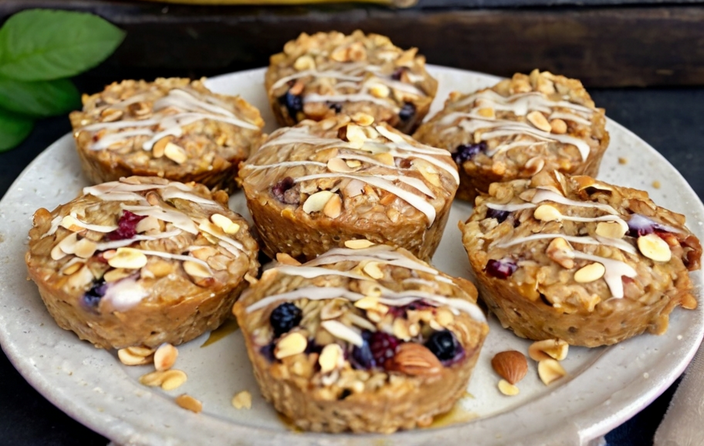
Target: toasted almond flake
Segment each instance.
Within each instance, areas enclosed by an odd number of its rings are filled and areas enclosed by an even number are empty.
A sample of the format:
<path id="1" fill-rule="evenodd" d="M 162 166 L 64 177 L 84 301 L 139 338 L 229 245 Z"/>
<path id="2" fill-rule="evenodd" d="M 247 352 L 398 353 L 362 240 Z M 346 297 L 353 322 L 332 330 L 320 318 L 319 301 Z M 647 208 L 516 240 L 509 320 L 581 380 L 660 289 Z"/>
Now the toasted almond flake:
<path id="1" fill-rule="evenodd" d="M 75 246 L 78 242 L 78 237 L 77 233 L 71 233 L 66 237 L 59 242 L 57 246 L 66 254 L 74 254 Z"/>
<path id="2" fill-rule="evenodd" d="M 189 261 L 183 261 L 183 267 L 185 271 L 189 276 L 197 278 L 208 278 L 213 277 L 212 273 L 207 267 L 200 263 Z"/>
<path id="3" fill-rule="evenodd" d="M 170 135 L 160 139 L 153 145 L 152 149 L 152 153 L 154 158 L 160 158 L 164 155 L 166 146 L 173 140 L 173 136 Z"/>
<path id="4" fill-rule="evenodd" d="M 174 346 L 169 343 L 164 343 L 158 348 L 154 354 L 154 363 L 156 370 L 161 371 L 167 370 L 171 368 L 175 363 L 178 356 L 178 350 Z"/>
<path id="5" fill-rule="evenodd" d="M 140 349 L 133 347 L 127 347 L 129 348 L 118 349 L 118 357 L 121 362 L 125 365 L 132 366 L 149 364 L 151 361 L 151 354 L 154 352 L 150 349 Z"/>
<path id="6" fill-rule="evenodd" d="M 281 338 L 277 343 L 275 349 L 274 354 L 277 359 L 280 359 L 298 354 L 303 353 L 307 346 L 307 339 L 299 332 L 293 332 Z"/>
<path id="7" fill-rule="evenodd" d="M 352 121 L 359 124 L 363 126 L 370 126 L 374 121 L 374 117 L 366 113 L 359 112 L 355 112 L 351 117 Z"/>
<path id="8" fill-rule="evenodd" d="M 166 391 L 174 390 L 182 385 L 187 381 L 187 377 L 186 373 L 180 370 L 171 369 L 169 370 L 162 371 L 163 375 L 163 380 L 161 384 L 161 388 Z"/>
<path id="9" fill-rule="evenodd" d="M 350 312 L 345 316 L 352 324 L 364 329 L 371 331 L 377 331 L 377 327 L 365 318 L 358 315 L 354 313 Z M 684 308 L 684 303 L 683 306 Z"/>
<path id="10" fill-rule="evenodd" d="M 73 216 L 69 215 L 65 215 L 61 221 L 60 226 L 61 226 L 73 232 L 77 232 L 82 230 L 83 228 L 77 224 L 76 225 L 76 220 Z"/>
<path id="11" fill-rule="evenodd" d="M 526 115 L 526 119 L 535 127 L 543 131 L 547 132 L 551 132 L 552 128 L 550 124 L 542 113 L 538 111 L 532 111 Z"/>
<path id="12" fill-rule="evenodd" d="M 334 336 L 338 338 L 360 347 L 363 345 L 363 340 L 360 334 L 356 331 L 340 322 L 334 320 L 322 321 L 320 326 L 326 330 Z"/>
<path id="13" fill-rule="evenodd" d="M 344 353 L 339 344 L 332 343 L 325 346 L 322 350 L 318 360 L 322 374 L 328 373 L 336 369 L 342 365 L 344 361 Z"/>
<path id="14" fill-rule="evenodd" d="M 292 66 L 298 71 L 315 70 L 316 64 L 314 59 L 309 55 L 303 55 L 298 57 Z"/>
<path id="15" fill-rule="evenodd" d="M 567 125 L 564 120 L 558 118 L 550 121 L 550 131 L 553 133 L 558 134 L 562 134 L 566 133 L 567 129 Z"/>
<path id="16" fill-rule="evenodd" d="M 374 279 L 380 279 L 384 278 L 385 274 L 381 270 L 378 262 L 369 262 L 364 265 L 363 270 L 365 273 Z"/>
<path id="17" fill-rule="evenodd" d="M 388 153 L 379 153 L 372 156 L 378 161 L 385 165 L 390 166 L 395 166 L 395 161 L 394 156 L 390 153 L 386 152 Z"/>
<path id="18" fill-rule="evenodd" d="M 368 240 L 362 239 L 351 239 L 353 240 L 348 240 L 344 242 L 344 244 L 347 248 L 354 249 L 363 249 L 368 248 L 375 245 L 376 244 Z"/>
<path id="19" fill-rule="evenodd" d="M 143 385 L 150 387 L 156 387 L 161 386 L 164 380 L 163 376 L 164 372 L 162 371 L 154 371 L 141 376 L 138 381 Z"/>
<path id="20" fill-rule="evenodd" d="M 394 336 L 404 341 L 409 341 L 411 337 L 408 327 L 406 323 L 406 319 L 398 318 L 394 320 L 392 329 Z"/>
<path id="21" fill-rule="evenodd" d="M 367 136 L 363 129 L 359 126 L 354 124 L 347 124 L 345 131 L 345 139 L 350 142 L 355 142 L 362 143 L 368 140 Z"/>
<path id="22" fill-rule="evenodd" d="M 379 298 L 376 296 L 365 296 L 365 297 L 355 302 L 354 306 L 361 309 L 376 309 L 379 303 Z"/>
<path id="23" fill-rule="evenodd" d="M 566 372 L 562 366 L 557 360 L 551 359 L 544 359 L 539 362 L 538 367 L 538 373 L 541 380 L 546 386 L 557 380 L 565 376 Z"/>
<path id="24" fill-rule="evenodd" d="M 340 216 L 342 212 L 342 200 L 338 194 L 334 194 L 330 199 L 325 205 L 323 209 L 323 214 L 330 218 L 336 218 Z"/>
<path id="25" fill-rule="evenodd" d="M 561 237 L 557 237 L 551 241 L 546 249 L 546 253 L 549 258 L 562 266 L 563 268 L 570 269 L 574 267 L 574 250 L 565 239 Z"/>
<path id="26" fill-rule="evenodd" d="M 303 205 L 303 210 L 308 214 L 321 211 L 332 197 L 335 193 L 328 191 L 320 191 L 310 195 Z"/>
<path id="27" fill-rule="evenodd" d="M 563 340 L 557 339 L 546 339 L 548 340 L 536 341 L 530 345 L 528 351 L 530 358 L 538 362 L 547 359 L 554 359 L 559 361 L 563 360 L 567 357 L 569 349 L 569 344 Z"/>
<path id="28" fill-rule="evenodd" d="M 134 274 L 134 270 L 128 270 L 120 268 L 110 270 L 103 275 L 104 281 L 109 283 L 111 282 L 115 282 L 122 279 Z"/>
<path id="29" fill-rule="evenodd" d="M 495 117 L 495 114 L 494 109 L 490 107 L 485 107 L 487 108 L 481 108 L 476 112 L 481 116 L 485 118 L 492 119 L 496 118 Z"/>
<path id="30" fill-rule="evenodd" d="M 78 271 L 85 263 L 83 261 L 79 261 L 79 262 L 68 264 L 60 271 L 63 275 L 71 275 Z"/>
<path id="31" fill-rule="evenodd" d="M 533 214 L 534 218 L 540 221 L 548 222 L 557 220 L 561 220 L 562 215 L 558 209 L 550 205 L 539 205 L 535 210 Z"/>
<path id="32" fill-rule="evenodd" d="M 347 162 L 341 158 L 334 157 L 327 161 L 327 167 L 331 172 L 350 172 L 354 170 L 349 166 Z"/>
<path id="33" fill-rule="evenodd" d="M 231 402 L 234 408 L 239 409 L 237 410 L 244 409 L 250 409 L 252 405 L 252 397 L 251 393 L 245 390 L 238 393 L 233 397 Z"/>
<path id="34" fill-rule="evenodd" d="M 384 98 L 388 97 L 390 93 L 390 89 L 385 85 L 380 83 L 376 83 L 369 86 L 369 91 L 371 95 L 377 98 Z"/>
<path id="35" fill-rule="evenodd" d="M 188 159 L 186 151 L 181 147 L 173 143 L 168 142 L 165 147 L 164 152 L 164 156 L 165 156 L 178 164 L 183 164 Z"/>
<path id="36" fill-rule="evenodd" d="M 87 238 L 84 238 L 78 241 L 74 247 L 74 253 L 77 257 L 81 258 L 86 259 L 90 258 L 95 252 L 97 247 L 97 244 Z"/>
<path id="37" fill-rule="evenodd" d="M 276 256 L 276 261 L 284 265 L 298 266 L 302 264 L 300 262 L 288 254 L 286 253 L 277 253 Z"/>
<path id="38" fill-rule="evenodd" d="M 60 244 L 57 244 L 57 245 L 53 247 L 50 253 L 52 259 L 55 260 L 59 260 L 67 256 L 68 254 L 64 252 L 63 248 L 62 250 Z"/>
<path id="39" fill-rule="evenodd" d="M 605 272 L 605 268 L 603 264 L 599 263 L 592 263 L 581 268 L 575 272 L 574 276 L 574 280 L 579 283 L 589 283 L 599 279 L 604 276 Z"/>
<path id="40" fill-rule="evenodd" d="M 656 234 L 652 233 L 638 237 L 637 244 L 640 251 L 645 257 L 658 262 L 670 262 L 672 253 L 667 243 Z"/>
<path id="41" fill-rule="evenodd" d="M 143 233 L 149 231 L 156 231 L 161 232 L 161 228 L 158 219 L 154 216 L 148 216 L 144 218 L 137 223 L 136 228 L 137 233 Z"/>
<path id="42" fill-rule="evenodd" d="M 209 218 L 214 224 L 222 229 L 225 233 L 230 235 L 235 234 L 240 230 L 240 225 L 234 222 L 229 218 L 221 214 L 214 214 Z"/>
<path id="43" fill-rule="evenodd" d="M 146 265 L 148 259 L 145 254 L 138 250 L 132 248 L 122 247 L 117 249 L 115 255 L 108 260 L 108 264 L 114 268 L 137 269 L 141 268 Z"/>
<path id="44" fill-rule="evenodd" d="M 202 402 L 186 394 L 178 396 L 175 400 L 178 406 L 191 411 L 195 413 L 200 413 L 203 408 Z"/>
<path id="45" fill-rule="evenodd" d="M 67 283 L 70 288 L 77 289 L 83 288 L 93 281 L 94 278 L 92 273 L 88 267 L 84 266 L 76 272 L 68 277 Z"/>
<path id="46" fill-rule="evenodd" d="M 595 230 L 596 234 L 605 237 L 620 239 L 625 235 L 628 229 L 627 224 L 620 223 L 616 222 L 599 222 Z"/>
<path id="47" fill-rule="evenodd" d="M 519 388 L 516 386 L 503 379 L 501 379 L 498 384 L 498 388 L 500 392 L 504 395 L 509 396 L 514 396 L 519 394 Z"/>

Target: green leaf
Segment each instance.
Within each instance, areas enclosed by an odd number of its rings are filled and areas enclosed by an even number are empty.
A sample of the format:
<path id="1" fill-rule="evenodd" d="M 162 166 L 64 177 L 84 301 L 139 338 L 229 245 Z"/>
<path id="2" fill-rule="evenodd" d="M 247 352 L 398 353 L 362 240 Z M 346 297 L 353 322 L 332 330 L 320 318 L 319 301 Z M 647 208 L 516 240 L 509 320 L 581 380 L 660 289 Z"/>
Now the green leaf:
<path id="1" fill-rule="evenodd" d="M 34 9 L 20 12 L 10 17 L 0 29 L 0 75 L 19 80 L 28 81 L 51 80 L 73 76 L 99 64 L 113 52 L 124 38 L 124 32 L 103 19 L 90 14 L 76 12 Z"/>
<path id="2" fill-rule="evenodd" d="M 0 77 L 0 107 L 10 111 L 34 117 L 44 117 L 65 114 L 80 107 L 80 96 L 78 91 L 71 81 L 64 79 L 49 81 L 25 82 Z"/>
<path id="3" fill-rule="evenodd" d="M 0 110 L 0 152 L 3 152 L 13 148 L 20 144 L 29 134 L 33 128 L 34 122 L 28 118 L 19 116 L 3 110 Z"/>

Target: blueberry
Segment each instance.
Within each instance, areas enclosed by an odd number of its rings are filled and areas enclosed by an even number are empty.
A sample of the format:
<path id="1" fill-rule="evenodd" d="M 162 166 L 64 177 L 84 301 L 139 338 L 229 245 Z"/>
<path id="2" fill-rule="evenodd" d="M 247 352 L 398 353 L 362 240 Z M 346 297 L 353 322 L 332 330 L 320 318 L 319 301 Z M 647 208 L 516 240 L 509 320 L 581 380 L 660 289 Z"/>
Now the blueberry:
<path id="1" fill-rule="evenodd" d="M 405 67 L 399 67 L 392 73 L 391 77 L 393 80 L 400 81 L 402 76 L 402 75 L 406 69 Z"/>
<path id="2" fill-rule="evenodd" d="M 293 178 L 289 177 L 285 177 L 274 185 L 272 188 L 272 194 L 280 201 L 287 204 L 298 204 L 299 200 L 299 195 L 297 191 L 293 189 L 295 184 Z"/>
<path id="3" fill-rule="evenodd" d="M 260 354 L 265 357 L 268 361 L 272 362 L 276 359 L 274 353 L 275 348 L 275 344 L 274 343 L 270 343 L 260 348 Z"/>
<path id="4" fill-rule="evenodd" d="M 510 215 L 510 211 L 491 209 L 493 208 L 487 208 L 486 218 L 492 218 L 496 219 L 499 223 L 501 223 L 506 220 L 506 218 Z"/>
<path id="5" fill-rule="evenodd" d="M 342 109 L 342 104 L 337 102 L 332 102 L 334 103 L 328 103 L 328 107 L 333 110 L 336 112 L 334 113 L 340 113 Z"/>
<path id="6" fill-rule="evenodd" d="M 288 91 L 283 95 L 279 98 L 279 103 L 287 109 L 289 116 L 295 120 L 297 120 L 297 114 L 303 110 L 303 100 L 302 96 L 293 94 L 289 91 Z"/>
<path id="7" fill-rule="evenodd" d="M 361 347 L 355 345 L 349 358 L 350 363 L 354 369 L 368 370 L 372 368 L 376 365 L 370 346 L 370 341 L 373 333 L 365 329 L 362 333 L 363 343 Z"/>
<path id="8" fill-rule="evenodd" d="M 275 337 L 278 337 L 294 328 L 294 327 L 298 326 L 302 318 L 302 311 L 292 303 L 287 302 L 280 305 L 273 310 L 270 316 L 270 323 L 273 329 Z"/>
<path id="9" fill-rule="evenodd" d="M 436 331 L 431 334 L 425 345 L 440 361 L 450 361 L 454 359 L 458 352 L 460 346 L 452 332 L 448 330 L 444 330 L 440 331 Z"/>
<path id="10" fill-rule="evenodd" d="M 488 275 L 501 279 L 505 279 L 512 275 L 517 269 L 517 264 L 512 259 L 508 258 L 497 260 L 489 260 L 486 265 L 485 270 Z"/>
<path id="11" fill-rule="evenodd" d="M 102 278 L 93 282 L 91 287 L 83 296 L 83 305 L 93 312 L 97 312 L 98 307 L 102 298 L 105 295 L 108 285 Z"/>
<path id="12" fill-rule="evenodd" d="M 415 106 L 411 103 L 406 102 L 401 108 L 399 113 L 399 117 L 401 121 L 408 121 L 415 115 L 416 111 L 416 110 Z"/>
<path id="13" fill-rule="evenodd" d="M 657 231 L 658 232 L 670 232 L 667 228 L 648 218 L 640 214 L 632 214 L 627 223 L 629 228 L 628 236 L 637 237 L 647 235 Z"/>
<path id="14" fill-rule="evenodd" d="M 483 141 L 477 144 L 466 144 L 459 145 L 454 153 L 452 153 L 452 157 L 456 164 L 460 166 L 465 162 L 471 159 L 479 153 L 486 151 L 487 147 L 485 142 Z"/>

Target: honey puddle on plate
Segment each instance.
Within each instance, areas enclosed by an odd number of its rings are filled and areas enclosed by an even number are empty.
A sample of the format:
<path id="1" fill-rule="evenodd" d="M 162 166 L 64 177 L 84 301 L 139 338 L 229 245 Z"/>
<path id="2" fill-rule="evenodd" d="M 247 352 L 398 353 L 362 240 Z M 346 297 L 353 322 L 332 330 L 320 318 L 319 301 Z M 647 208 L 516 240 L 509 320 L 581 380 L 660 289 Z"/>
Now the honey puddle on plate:
<path id="1" fill-rule="evenodd" d="M 211 331 L 209 336 L 207 340 L 201 345 L 201 348 L 208 346 L 222 339 L 228 335 L 235 332 L 239 327 L 237 321 L 234 319 L 228 319 L 224 324 L 215 330 Z"/>

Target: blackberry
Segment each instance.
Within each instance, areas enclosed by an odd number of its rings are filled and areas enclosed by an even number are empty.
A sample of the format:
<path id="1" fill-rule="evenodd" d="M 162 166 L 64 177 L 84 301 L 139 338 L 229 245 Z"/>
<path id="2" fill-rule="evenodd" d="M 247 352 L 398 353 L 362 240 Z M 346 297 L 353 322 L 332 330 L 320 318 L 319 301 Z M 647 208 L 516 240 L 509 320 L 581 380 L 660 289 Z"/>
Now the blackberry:
<path id="1" fill-rule="evenodd" d="M 377 366 L 385 368 L 385 363 L 394 357 L 397 348 L 401 341 L 393 335 L 384 332 L 378 331 L 372 334 L 369 342 L 371 353 Z"/>
<path id="2" fill-rule="evenodd" d="M 440 361 L 448 361 L 454 359 L 459 349 L 458 350 L 459 345 L 454 335 L 448 330 L 444 330 L 440 331 L 436 331 L 431 334 L 425 345 Z"/>
<path id="3" fill-rule="evenodd" d="M 269 319 L 274 332 L 275 337 L 278 337 L 296 327 L 300 322 L 302 318 L 302 311 L 292 303 L 287 302 L 280 305 L 273 310 Z"/>
<path id="4" fill-rule="evenodd" d="M 486 273 L 493 277 L 501 279 L 505 279 L 512 275 L 517 269 L 517 264 L 513 260 L 509 258 L 498 260 L 489 260 L 485 268 Z"/>
<path id="5" fill-rule="evenodd" d="M 285 177 L 274 185 L 271 190 L 273 195 L 281 202 L 288 204 L 298 204 L 299 200 L 299 195 L 298 191 L 294 188 L 295 184 L 293 178 L 289 177 Z"/>

